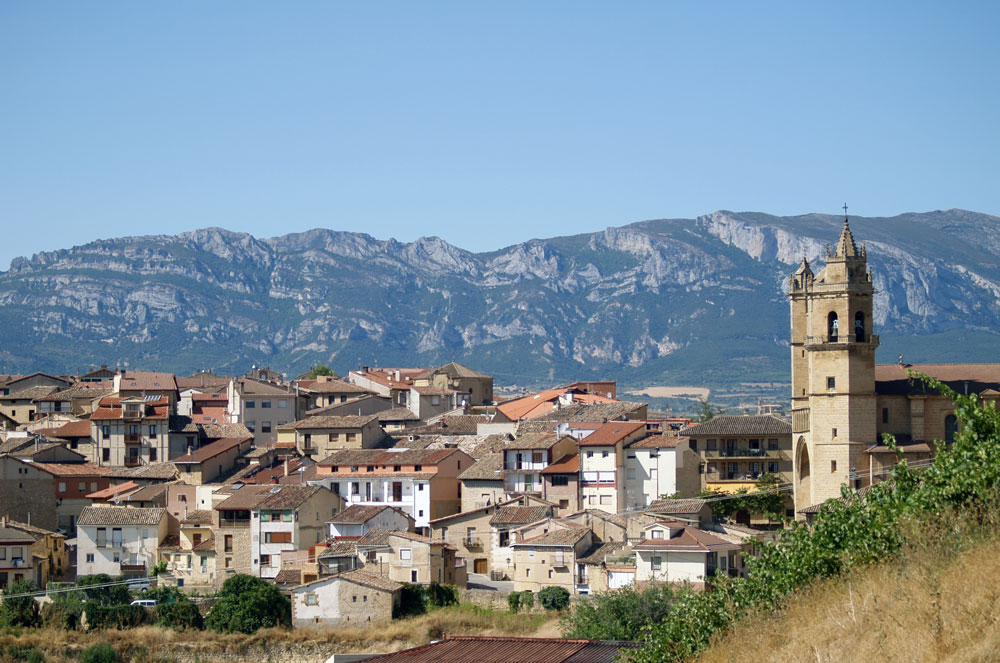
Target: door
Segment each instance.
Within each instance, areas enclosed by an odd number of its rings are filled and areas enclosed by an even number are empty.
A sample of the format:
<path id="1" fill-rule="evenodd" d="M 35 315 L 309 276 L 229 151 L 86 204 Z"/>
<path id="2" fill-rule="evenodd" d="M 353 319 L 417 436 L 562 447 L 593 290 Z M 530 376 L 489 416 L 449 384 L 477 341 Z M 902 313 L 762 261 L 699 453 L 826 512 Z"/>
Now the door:
<path id="1" fill-rule="evenodd" d="M 487 559 L 484 558 L 474 559 L 474 573 L 479 574 L 487 574 Z"/>
<path id="2" fill-rule="evenodd" d="M 395 502 L 402 502 L 402 482 L 392 482 L 392 500 Z"/>

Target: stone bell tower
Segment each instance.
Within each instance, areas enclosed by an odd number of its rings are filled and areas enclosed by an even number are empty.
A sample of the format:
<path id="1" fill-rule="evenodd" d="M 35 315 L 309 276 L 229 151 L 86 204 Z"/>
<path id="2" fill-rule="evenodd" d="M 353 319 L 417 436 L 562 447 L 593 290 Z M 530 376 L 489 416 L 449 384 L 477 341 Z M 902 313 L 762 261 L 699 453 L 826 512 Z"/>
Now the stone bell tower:
<path id="1" fill-rule="evenodd" d="M 833 253 L 827 245 L 826 266 L 815 275 L 805 259 L 789 278 L 789 296 L 791 303 L 791 345 L 794 495 L 796 511 L 840 495 L 841 484 L 848 483 L 859 487 L 868 483 L 868 478 L 857 478 L 853 473 L 868 470 L 865 449 L 877 440 L 874 368 L 878 336 L 873 334 L 872 315 L 874 289 L 864 246 L 858 249 L 845 216 L 842 232 Z"/>

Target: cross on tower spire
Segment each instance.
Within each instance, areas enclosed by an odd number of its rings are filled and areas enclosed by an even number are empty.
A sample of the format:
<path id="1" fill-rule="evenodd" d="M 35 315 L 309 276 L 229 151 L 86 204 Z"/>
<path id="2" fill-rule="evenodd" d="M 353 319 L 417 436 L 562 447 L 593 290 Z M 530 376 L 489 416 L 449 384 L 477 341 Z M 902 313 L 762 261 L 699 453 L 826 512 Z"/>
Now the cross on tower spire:
<path id="1" fill-rule="evenodd" d="M 846 203 L 846 201 L 843 206 L 843 208 L 845 216 L 845 222 L 847 219 L 847 213 L 848 207 Z"/>

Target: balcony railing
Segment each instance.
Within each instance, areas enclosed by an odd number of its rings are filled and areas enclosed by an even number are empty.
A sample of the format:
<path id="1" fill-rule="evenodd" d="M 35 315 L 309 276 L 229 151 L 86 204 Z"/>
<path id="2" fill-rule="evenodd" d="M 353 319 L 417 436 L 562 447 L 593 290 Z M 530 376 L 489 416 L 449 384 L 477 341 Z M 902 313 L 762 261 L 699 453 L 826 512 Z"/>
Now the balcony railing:
<path id="1" fill-rule="evenodd" d="M 706 450 L 706 456 L 729 457 L 764 457 L 770 455 L 777 455 L 780 451 L 776 449 L 772 450 L 761 448 L 754 449 L 752 448 L 736 448 L 728 449 Z"/>
<path id="2" fill-rule="evenodd" d="M 135 457 L 127 456 L 124 460 L 124 467 L 136 467 L 142 465 L 142 461 L 140 457 Z"/>
<path id="3" fill-rule="evenodd" d="M 846 334 L 807 336 L 803 338 L 806 345 L 815 344 L 849 344 L 853 345 L 866 344 L 879 345 L 879 335 L 875 334 L 863 335 L 859 337 L 853 333 L 844 333 Z"/>
<path id="4" fill-rule="evenodd" d="M 120 571 L 123 573 L 144 573 L 146 569 L 145 563 L 129 563 L 121 562 L 120 565 Z"/>
<path id="5" fill-rule="evenodd" d="M 140 440 L 140 434 L 125 434 L 125 443 L 138 443 Z"/>
<path id="6" fill-rule="evenodd" d="M 466 536 L 463 540 L 464 546 L 468 549 L 481 549 L 483 544 L 479 537 L 470 537 Z"/>

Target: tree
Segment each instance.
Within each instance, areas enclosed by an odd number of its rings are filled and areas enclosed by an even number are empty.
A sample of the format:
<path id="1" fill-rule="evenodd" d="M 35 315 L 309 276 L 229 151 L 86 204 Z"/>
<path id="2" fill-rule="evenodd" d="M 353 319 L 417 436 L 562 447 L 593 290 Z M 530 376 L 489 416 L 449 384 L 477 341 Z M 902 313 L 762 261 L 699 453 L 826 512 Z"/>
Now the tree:
<path id="1" fill-rule="evenodd" d="M 772 520 L 779 520 L 783 517 L 785 506 L 785 495 L 780 489 L 781 482 L 778 476 L 768 473 L 763 475 L 757 480 L 754 490 L 741 489 L 727 499 L 716 500 L 711 503 L 714 517 L 721 519 L 729 519 L 742 512 L 753 515 L 764 516 Z M 705 497 L 717 497 L 720 493 L 712 491 L 702 491 L 698 496 Z"/>
<path id="2" fill-rule="evenodd" d="M 538 596 L 539 602 L 548 611 L 563 610 L 567 608 L 569 604 L 570 593 L 564 587 L 556 586 L 548 586 L 539 591 Z"/>
<path id="3" fill-rule="evenodd" d="M 630 587 L 594 595 L 591 599 L 576 603 L 570 613 L 563 619 L 564 637 L 609 640 L 644 640 L 643 633 L 647 626 L 662 621 L 669 614 L 675 595 L 674 587 L 663 583 L 654 583 L 641 590 Z"/>
<path id="4" fill-rule="evenodd" d="M 128 587 L 121 578 L 113 578 L 106 574 L 98 574 L 82 577 L 77 580 L 77 586 L 84 589 L 86 601 L 95 602 L 104 606 L 126 605 L 131 603 L 131 596 Z"/>
<path id="5" fill-rule="evenodd" d="M 41 624 L 39 605 L 31 594 L 39 590 L 32 581 L 16 581 L 3 590 L 3 600 L 0 604 L 0 624 L 8 626 L 25 627 L 35 627 Z"/>
<path id="6" fill-rule="evenodd" d="M 709 421 L 718 415 L 725 414 L 725 410 L 719 407 L 713 406 L 706 397 L 698 399 L 692 408 L 696 421 L 700 423 L 704 423 Z"/>
<path id="7" fill-rule="evenodd" d="M 308 375 L 308 379 L 314 379 L 320 376 L 327 376 L 336 377 L 335 373 L 327 364 L 319 363 L 311 369 Z"/>
<path id="8" fill-rule="evenodd" d="M 278 626 L 291 626 L 291 605 L 289 600 L 277 586 L 263 579 L 244 574 L 237 574 L 226 580 L 217 595 L 218 599 L 208 616 L 206 624 L 210 629 L 220 632 L 239 632 L 251 634 L 262 628 Z"/>

